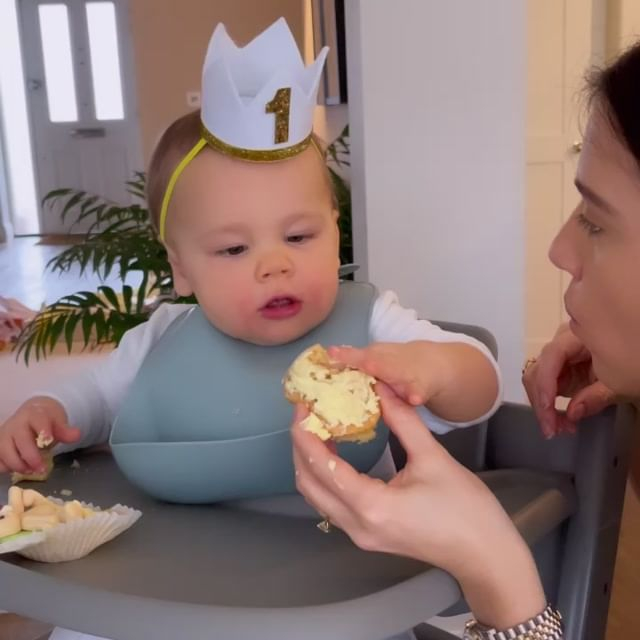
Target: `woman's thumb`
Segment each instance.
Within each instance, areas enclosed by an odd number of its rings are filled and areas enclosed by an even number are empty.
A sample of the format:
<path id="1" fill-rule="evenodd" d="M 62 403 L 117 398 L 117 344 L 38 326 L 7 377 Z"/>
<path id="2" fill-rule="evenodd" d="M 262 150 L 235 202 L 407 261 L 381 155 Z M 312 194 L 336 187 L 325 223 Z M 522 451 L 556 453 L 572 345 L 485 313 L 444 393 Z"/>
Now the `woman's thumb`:
<path id="1" fill-rule="evenodd" d="M 425 424 L 421 420 L 414 407 L 410 406 L 400 398 L 386 385 L 379 382 L 376 386 L 376 390 L 381 402 L 382 416 L 389 429 L 395 434 L 408 455 L 417 454 L 426 447 L 437 445 L 436 441 Z"/>

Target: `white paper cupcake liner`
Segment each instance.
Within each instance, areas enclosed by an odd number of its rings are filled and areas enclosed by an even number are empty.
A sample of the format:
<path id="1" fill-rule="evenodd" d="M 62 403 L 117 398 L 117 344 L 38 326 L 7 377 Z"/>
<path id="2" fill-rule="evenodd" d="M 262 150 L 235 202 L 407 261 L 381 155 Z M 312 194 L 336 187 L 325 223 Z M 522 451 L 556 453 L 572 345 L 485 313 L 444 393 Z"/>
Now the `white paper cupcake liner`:
<path id="1" fill-rule="evenodd" d="M 96 509 L 91 503 L 81 503 L 86 507 L 96 511 L 95 515 L 88 518 L 67 523 L 62 523 L 41 532 L 34 532 L 40 537 L 32 539 L 29 543 L 25 538 L 25 543 L 11 550 L 31 560 L 50 563 L 70 561 L 84 557 L 100 546 L 111 540 L 133 525 L 143 515 L 140 511 L 118 504 L 107 510 L 101 511 Z M 49 497 L 51 501 L 62 505 L 63 501 Z M 0 545 L 0 553 L 8 553 Z"/>
<path id="2" fill-rule="evenodd" d="M 37 531 L 35 532 L 21 532 L 12 536 L 8 536 L 0 540 L 0 555 L 8 553 L 18 552 L 24 548 L 43 542 L 45 539 L 45 532 Z"/>

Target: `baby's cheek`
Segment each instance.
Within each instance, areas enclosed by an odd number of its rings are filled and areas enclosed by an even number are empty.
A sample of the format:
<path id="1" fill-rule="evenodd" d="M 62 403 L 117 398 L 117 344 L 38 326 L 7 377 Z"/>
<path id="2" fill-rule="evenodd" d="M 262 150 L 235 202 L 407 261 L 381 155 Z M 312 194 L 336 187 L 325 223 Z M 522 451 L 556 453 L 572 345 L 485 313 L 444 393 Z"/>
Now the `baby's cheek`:
<path id="1" fill-rule="evenodd" d="M 216 316 L 225 324 L 231 321 L 236 321 L 237 316 L 243 313 L 245 308 L 249 306 L 245 296 L 242 295 L 238 287 L 230 286 L 228 282 L 224 284 L 209 288 L 206 294 L 206 302 L 204 302 L 210 311 Z"/>
<path id="2" fill-rule="evenodd" d="M 258 311 L 258 304 L 255 299 L 256 298 L 247 292 L 237 289 L 233 291 L 230 291 L 228 297 L 229 305 L 233 307 L 229 312 L 240 322 L 245 322 L 256 315 Z"/>
<path id="3" fill-rule="evenodd" d="M 326 277 L 318 277 L 309 283 L 309 287 L 310 299 L 314 302 L 317 307 L 324 309 L 329 309 L 333 307 L 337 294 L 338 286 L 337 277 L 331 278 L 324 276 Z"/>

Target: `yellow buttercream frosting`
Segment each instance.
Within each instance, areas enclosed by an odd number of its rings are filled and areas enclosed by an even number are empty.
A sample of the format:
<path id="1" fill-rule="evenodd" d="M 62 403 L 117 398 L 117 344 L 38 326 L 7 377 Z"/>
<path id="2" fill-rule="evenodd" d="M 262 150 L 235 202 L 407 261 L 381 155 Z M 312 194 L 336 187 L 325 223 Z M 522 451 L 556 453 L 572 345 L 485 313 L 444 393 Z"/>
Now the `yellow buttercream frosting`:
<path id="1" fill-rule="evenodd" d="M 363 372 L 348 368 L 342 369 L 315 362 L 309 356 L 317 347 L 312 347 L 301 354 L 290 367 L 285 383 L 285 391 L 289 394 L 300 395 L 315 416 L 306 419 L 304 427 L 325 439 L 323 431 L 327 431 L 323 423 L 331 430 L 335 428 L 364 424 L 379 411 L 378 399 L 373 389 L 376 380 Z"/>
<path id="2" fill-rule="evenodd" d="M 301 425 L 305 430 L 315 434 L 323 441 L 329 440 L 331 437 L 331 433 L 324 427 L 324 423 L 313 413 L 310 413 L 301 423 Z"/>

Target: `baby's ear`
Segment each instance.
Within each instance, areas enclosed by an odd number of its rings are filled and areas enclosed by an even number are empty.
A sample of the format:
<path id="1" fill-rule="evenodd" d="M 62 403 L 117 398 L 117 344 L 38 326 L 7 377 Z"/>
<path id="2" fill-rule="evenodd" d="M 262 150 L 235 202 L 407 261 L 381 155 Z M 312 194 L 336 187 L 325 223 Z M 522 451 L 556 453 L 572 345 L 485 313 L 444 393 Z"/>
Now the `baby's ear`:
<path id="1" fill-rule="evenodd" d="M 182 268 L 180 259 L 175 250 L 168 245 L 166 245 L 167 253 L 172 272 L 175 292 L 180 296 L 186 297 L 193 294 L 193 290 Z"/>
<path id="2" fill-rule="evenodd" d="M 336 243 L 337 247 L 338 259 L 338 268 L 340 265 L 340 247 L 341 243 L 340 230 L 338 222 L 339 216 L 339 212 L 337 209 L 333 209 L 332 214 L 335 225 Z"/>

